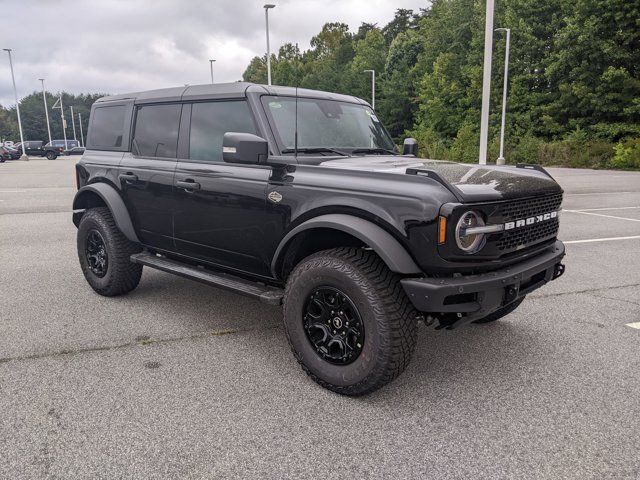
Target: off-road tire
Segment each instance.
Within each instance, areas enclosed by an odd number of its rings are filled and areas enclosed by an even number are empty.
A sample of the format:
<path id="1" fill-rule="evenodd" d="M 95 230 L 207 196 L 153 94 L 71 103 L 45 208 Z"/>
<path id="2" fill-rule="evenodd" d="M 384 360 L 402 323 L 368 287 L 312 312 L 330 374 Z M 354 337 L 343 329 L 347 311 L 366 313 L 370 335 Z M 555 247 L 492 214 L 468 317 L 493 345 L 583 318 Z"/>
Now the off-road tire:
<path id="1" fill-rule="evenodd" d="M 494 322 L 513 312 L 513 311 L 517 309 L 526 297 L 526 295 L 497 310 L 491 314 L 483 318 L 476 320 L 471 323 L 480 324 L 485 324 Z"/>
<path id="2" fill-rule="evenodd" d="M 117 227 L 109 209 L 104 207 L 88 209 L 82 217 L 78 228 L 77 239 L 78 256 L 83 273 L 90 286 L 99 294 L 105 296 L 115 296 L 127 293 L 136 288 L 140 280 L 142 272 L 142 265 L 135 264 L 130 261 L 130 256 L 141 251 L 141 247 L 137 244 L 128 240 Z M 88 235 L 93 230 L 97 230 L 104 240 L 108 260 L 106 274 L 101 277 L 96 275 L 91 269 L 88 262 L 85 249 Z"/>
<path id="3" fill-rule="evenodd" d="M 288 278 L 284 298 L 284 323 L 286 335 L 293 353 L 305 372 L 316 382 L 323 387 L 340 394 L 352 396 L 364 395 L 376 390 L 393 380 L 402 373 L 408 364 L 416 345 L 417 322 L 416 313 L 400 284 L 398 275 L 393 273 L 375 253 L 358 248 L 343 247 L 324 251 L 311 255 L 299 263 Z M 357 309 L 364 325 L 364 343 L 360 355 L 348 365 L 337 365 L 324 360 L 317 352 L 305 332 L 303 314 L 307 300 L 313 291 L 323 286 L 336 288 L 348 296 Z"/>
<path id="4" fill-rule="evenodd" d="M 54 153 L 56 152 L 48 151 L 45 155 L 48 160 L 55 160 L 57 157 L 58 156 Z"/>

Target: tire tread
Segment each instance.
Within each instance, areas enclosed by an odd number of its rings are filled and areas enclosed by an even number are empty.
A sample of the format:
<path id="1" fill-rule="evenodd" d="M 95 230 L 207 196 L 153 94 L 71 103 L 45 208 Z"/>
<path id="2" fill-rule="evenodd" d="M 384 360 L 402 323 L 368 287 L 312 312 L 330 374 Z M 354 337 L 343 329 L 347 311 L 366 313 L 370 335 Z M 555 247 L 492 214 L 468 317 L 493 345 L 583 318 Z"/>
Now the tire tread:
<path id="1" fill-rule="evenodd" d="M 285 305 L 292 286 L 303 273 L 311 268 L 326 267 L 347 270 L 354 267 L 366 281 L 356 280 L 366 297 L 376 297 L 380 300 L 381 308 L 377 314 L 377 318 L 383 318 L 387 321 L 378 321 L 378 326 L 383 340 L 389 339 L 388 344 L 379 349 L 376 362 L 379 367 L 361 382 L 345 387 L 330 384 L 311 372 L 297 354 L 285 325 L 287 339 L 296 359 L 306 374 L 323 387 L 341 394 L 354 396 L 367 394 L 392 381 L 402 373 L 409 363 L 416 344 L 417 323 L 415 310 L 405 293 L 400 283 L 400 276 L 390 271 L 381 258 L 371 251 L 352 247 L 340 247 L 316 253 L 306 258 L 297 266 L 289 277 L 285 291 Z"/>

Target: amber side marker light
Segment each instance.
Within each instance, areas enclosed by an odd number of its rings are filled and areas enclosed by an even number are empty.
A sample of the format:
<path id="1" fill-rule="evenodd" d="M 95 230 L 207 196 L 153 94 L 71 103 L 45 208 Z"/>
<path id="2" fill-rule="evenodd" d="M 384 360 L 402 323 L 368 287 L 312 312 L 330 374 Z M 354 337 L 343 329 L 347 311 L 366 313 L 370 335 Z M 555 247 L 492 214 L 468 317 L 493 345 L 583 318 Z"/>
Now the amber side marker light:
<path id="1" fill-rule="evenodd" d="M 438 244 L 440 245 L 445 244 L 446 238 L 446 227 L 447 221 L 446 217 L 442 216 L 439 217 L 438 228 Z"/>

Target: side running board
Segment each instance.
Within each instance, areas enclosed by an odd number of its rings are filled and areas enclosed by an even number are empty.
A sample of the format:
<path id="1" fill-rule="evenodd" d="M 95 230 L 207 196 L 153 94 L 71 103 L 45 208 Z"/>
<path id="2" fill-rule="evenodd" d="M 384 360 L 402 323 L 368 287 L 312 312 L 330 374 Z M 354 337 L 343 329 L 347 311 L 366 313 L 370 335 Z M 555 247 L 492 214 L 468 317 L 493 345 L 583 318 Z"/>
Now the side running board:
<path id="1" fill-rule="evenodd" d="M 220 288 L 258 299 L 265 303 L 273 305 L 281 305 L 284 291 L 281 289 L 254 282 L 228 274 L 219 272 L 214 272 L 155 255 L 147 252 L 140 253 L 131 255 L 130 259 L 132 262 L 184 277 Z"/>

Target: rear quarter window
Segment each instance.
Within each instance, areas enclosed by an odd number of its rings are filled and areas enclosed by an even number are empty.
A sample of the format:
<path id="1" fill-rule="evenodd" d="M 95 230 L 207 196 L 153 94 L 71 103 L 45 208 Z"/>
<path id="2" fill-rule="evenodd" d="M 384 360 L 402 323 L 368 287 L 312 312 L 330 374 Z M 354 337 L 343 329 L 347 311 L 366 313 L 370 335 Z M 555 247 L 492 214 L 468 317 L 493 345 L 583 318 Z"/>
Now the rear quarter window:
<path id="1" fill-rule="evenodd" d="M 126 105 L 117 105 L 113 106 L 96 107 L 92 112 L 91 125 L 88 138 L 89 148 L 96 147 L 105 149 L 112 148 L 120 149 L 123 145 L 123 140 L 125 135 L 126 117 L 128 110 Z"/>

